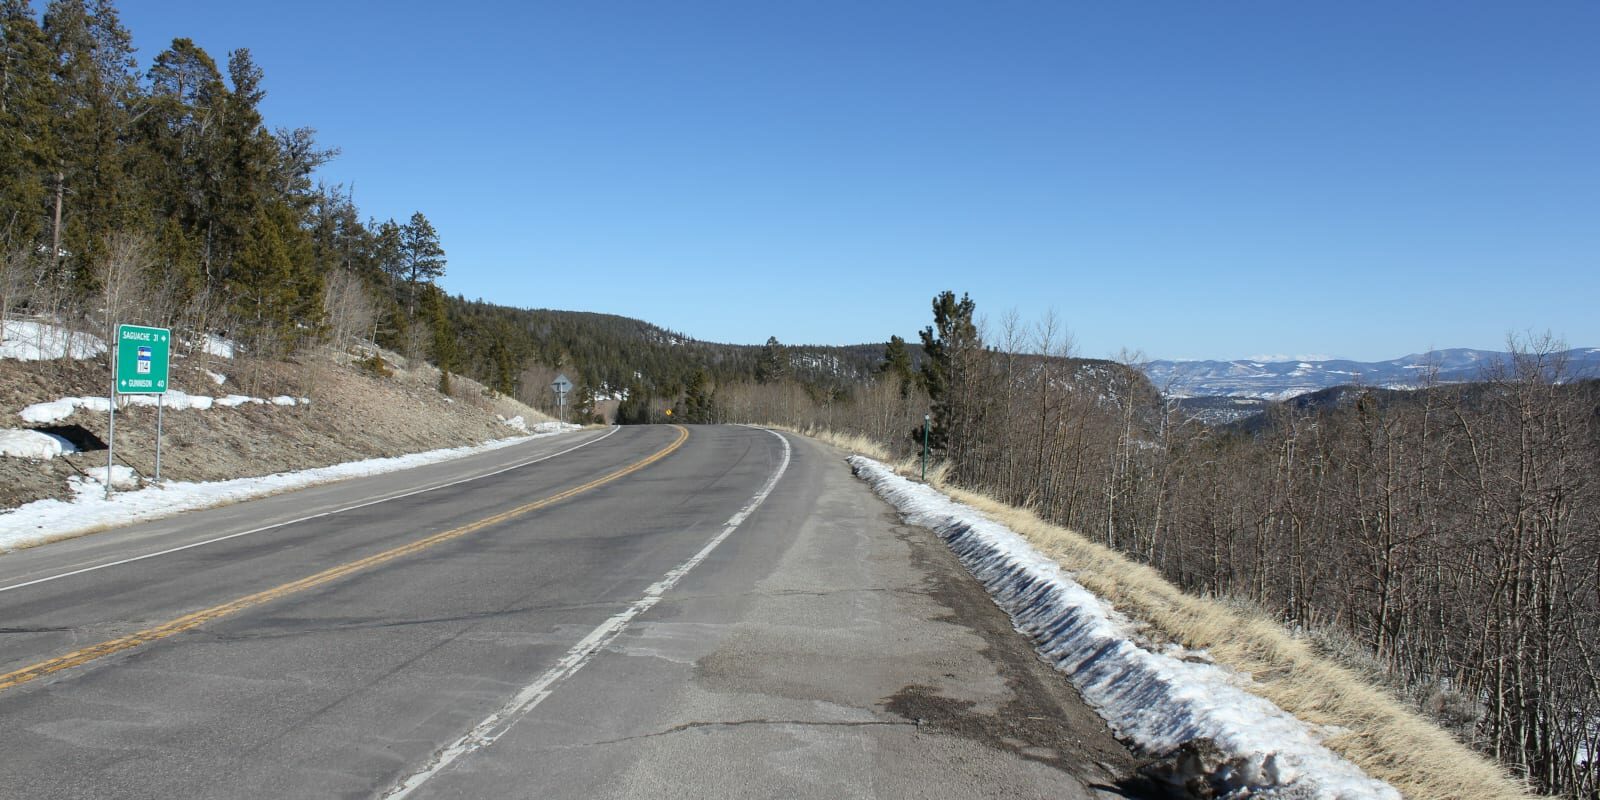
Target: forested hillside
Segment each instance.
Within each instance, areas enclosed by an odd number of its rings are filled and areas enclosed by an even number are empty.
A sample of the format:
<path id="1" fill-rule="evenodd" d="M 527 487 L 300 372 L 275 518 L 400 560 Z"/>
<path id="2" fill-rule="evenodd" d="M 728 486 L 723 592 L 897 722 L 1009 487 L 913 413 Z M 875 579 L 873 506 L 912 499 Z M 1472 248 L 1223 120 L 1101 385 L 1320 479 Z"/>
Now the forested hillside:
<path id="1" fill-rule="evenodd" d="M 1230 425 L 1210 425 L 1178 400 L 1163 398 L 1133 364 L 1072 359 L 1053 320 L 983 332 L 974 322 L 975 303 L 947 292 L 935 297 L 921 370 L 888 371 L 851 403 L 820 405 L 784 385 L 718 388 L 719 408 L 736 421 L 821 425 L 875 439 L 909 455 L 924 411 L 931 413 L 935 463 L 951 482 L 1034 511 L 1153 567 L 1185 590 L 1257 606 L 1374 673 L 1425 712 L 1541 791 L 1593 799 L 1600 788 L 1600 509 L 1600 382 L 1572 368 L 1565 345 L 1550 339 L 1515 343 L 1512 353 L 1467 383 L 1439 384 L 1409 391 L 1342 387 L 1272 405 L 1266 415 Z"/>
<path id="2" fill-rule="evenodd" d="M 54 0 L 40 14 L 25 0 L 5 0 L 0 5 L 0 315 L 31 314 L 91 328 L 119 322 L 138 322 L 227 336 L 258 357 L 282 357 L 311 342 L 369 340 L 452 367 L 457 358 L 445 298 L 435 285 L 447 265 L 438 233 L 421 211 L 403 221 L 363 218 L 347 189 L 315 180 L 316 171 L 338 152 L 318 143 L 311 127 L 269 127 L 259 108 L 270 81 L 244 48 L 218 60 L 187 38 L 174 39 L 143 64 L 136 59 L 134 41 L 109 0 Z"/>
<path id="3" fill-rule="evenodd" d="M 846 346 L 783 345 L 774 337 L 764 346 L 702 342 L 636 319 L 590 312 L 518 309 L 454 297 L 448 301 L 450 323 L 456 337 L 455 349 L 462 354 L 459 369 L 495 388 L 536 403 L 549 401 L 542 393 L 555 372 L 564 372 L 577 384 L 580 403 L 597 398 L 652 397 L 663 410 L 698 380 L 704 385 L 728 385 L 751 382 L 764 382 L 781 375 L 795 378 L 821 395 L 847 392 L 869 381 L 879 370 L 885 348 L 882 344 Z M 908 349 L 910 358 L 920 358 L 920 348 Z"/>

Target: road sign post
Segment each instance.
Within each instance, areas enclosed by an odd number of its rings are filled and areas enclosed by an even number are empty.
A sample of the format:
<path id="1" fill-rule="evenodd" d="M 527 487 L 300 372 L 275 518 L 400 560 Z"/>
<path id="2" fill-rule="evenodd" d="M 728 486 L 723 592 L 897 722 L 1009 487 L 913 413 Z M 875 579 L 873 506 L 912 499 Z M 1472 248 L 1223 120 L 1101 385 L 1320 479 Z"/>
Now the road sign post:
<path id="1" fill-rule="evenodd" d="M 551 387 L 555 393 L 558 410 L 558 420 L 560 424 L 565 425 L 565 417 L 564 412 L 568 394 L 573 388 L 571 381 L 563 374 L 558 374 L 557 378 L 552 382 Z"/>
<path id="2" fill-rule="evenodd" d="M 929 429 L 931 425 L 931 414 L 925 414 L 924 421 L 924 429 L 923 444 L 921 462 L 921 478 L 922 482 L 926 483 L 927 460 L 929 449 Z"/>
<path id="3" fill-rule="evenodd" d="M 119 395 L 134 394 L 156 394 L 158 411 L 154 481 L 160 483 L 161 440 L 165 393 L 168 389 L 169 377 L 171 335 L 169 329 L 123 324 L 116 327 L 113 348 L 113 368 L 108 425 L 108 465 L 106 479 L 106 497 L 111 496 L 114 470 L 114 420 Z"/>

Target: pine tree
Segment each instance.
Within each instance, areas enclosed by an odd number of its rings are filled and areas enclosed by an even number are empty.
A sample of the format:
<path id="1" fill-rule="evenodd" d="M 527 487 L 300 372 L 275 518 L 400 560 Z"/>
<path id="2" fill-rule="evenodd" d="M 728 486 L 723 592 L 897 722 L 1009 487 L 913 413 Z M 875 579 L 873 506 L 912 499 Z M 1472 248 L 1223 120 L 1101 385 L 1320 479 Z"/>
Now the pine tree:
<path id="1" fill-rule="evenodd" d="M 91 291 L 92 265 L 99 262 L 106 234 L 129 226 L 134 216 L 127 149 L 121 143 L 131 123 L 131 109 L 138 92 L 131 36 L 123 27 L 110 0 L 53 0 L 45 11 L 42 29 L 52 51 L 55 83 L 52 136 L 55 145 L 52 181 L 51 242 L 57 260 L 84 291 Z"/>
<path id="2" fill-rule="evenodd" d="M 216 254 L 217 221 L 214 214 L 220 192 L 218 178 L 221 172 L 222 148 L 217 144 L 226 86 L 214 60 L 190 39 L 178 38 L 155 58 L 148 75 L 151 91 L 139 122 L 140 142 L 134 157 L 139 165 L 139 177 L 152 204 L 154 215 L 174 221 L 193 246 L 201 273 L 209 280 Z"/>
<path id="3" fill-rule="evenodd" d="M 953 292 L 946 290 L 932 300 L 935 324 L 923 329 L 920 334 L 925 353 L 922 369 L 922 377 L 932 405 L 932 427 L 929 437 L 931 447 L 943 451 L 962 451 L 977 410 L 974 393 L 975 368 L 973 362 L 982 352 L 982 344 L 973 319 L 975 304 L 965 293 L 958 302 Z"/>
<path id="4" fill-rule="evenodd" d="M 755 372 L 755 377 L 758 383 L 764 384 L 780 382 L 787 377 L 789 364 L 786 351 L 775 336 L 769 338 L 758 356 Z"/>
<path id="5" fill-rule="evenodd" d="M 431 283 L 445 273 L 445 254 L 436 231 L 433 226 L 420 211 L 414 213 L 407 224 L 399 228 L 399 249 L 401 274 L 407 286 L 408 306 L 409 312 L 415 314 L 415 300 L 419 285 L 426 283 Z"/>
<path id="6" fill-rule="evenodd" d="M 652 397 L 645 387 L 640 383 L 636 381 L 629 384 L 625 391 L 625 397 L 620 403 L 617 411 L 616 420 L 618 425 L 648 424 L 652 422 L 650 408 Z"/>
<path id="7" fill-rule="evenodd" d="M 265 207 L 248 231 L 227 285 L 235 317 L 258 346 L 270 352 L 290 352 L 304 342 L 321 336 L 324 313 L 322 306 L 323 273 L 315 267 L 309 235 L 300 227 L 297 216 L 287 203 L 277 201 Z"/>
<path id="8" fill-rule="evenodd" d="M 905 340 L 897 335 L 892 335 L 886 346 L 882 362 L 879 367 L 880 372 L 898 381 L 901 399 L 906 399 L 909 395 L 915 378 L 915 374 Z"/>
<path id="9" fill-rule="evenodd" d="M 450 319 L 447 307 L 447 299 L 443 291 L 430 285 L 423 290 L 421 303 L 422 316 L 428 326 L 431 337 L 430 355 L 436 367 L 447 372 L 456 370 L 460 355 L 460 348 L 455 328 Z"/>
<path id="10" fill-rule="evenodd" d="M 57 161 L 51 114 L 55 104 L 51 49 L 26 0 L 0 0 L 0 252 L 34 251 L 48 225 L 53 171 Z"/>
<path id="11" fill-rule="evenodd" d="M 231 266 L 228 260 L 242 241 L 246 231 L 261 212 L 261 206 L 271 199 L 299 218 L 292 206 L 271 191 L 277 155 L 276 144 L 264 126 L 258 105 L 266 93 L 261 87 L 262 73 L 246 48 L 229 53 L 228 75 L 232 88 L 221 97 L 222 113 L 211 160 L 218 176 L 210 212 L 215 224 L 207 227 L 214 234 L 210 245 L 216 254 L 220 273 L 225 276 Z"/>
<path id="12" fill-rule="evenodd" d="M 689 424 L 709 424 L 717 421 L 717 413 L 709 376 L 704 369 L 698 369 L 685 388 L 683 399 L 674 410 L 674 416 Z"/>

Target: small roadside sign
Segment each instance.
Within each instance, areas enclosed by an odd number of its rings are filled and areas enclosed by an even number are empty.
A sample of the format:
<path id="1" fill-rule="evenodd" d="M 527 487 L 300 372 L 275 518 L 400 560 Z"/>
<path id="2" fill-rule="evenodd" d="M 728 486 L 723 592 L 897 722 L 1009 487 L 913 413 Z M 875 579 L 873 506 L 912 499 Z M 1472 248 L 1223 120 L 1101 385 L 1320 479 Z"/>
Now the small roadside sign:
<path id="1" fill-rule="evenodd" d="M 118 325 L 116 339 L 116 392 L 120 394 L 162 394 L 168 391 L 171 335 L 169 329 L 129 325 Z"/>
<path id="2" fill-rule="evenodd" d="M 556 396 L 556 402 L 558 409 L 558 418 L 564 425 L 565 419 L 565 407 L 567 403 L 567 397 L 574 386 L 565 374 L 559 374 L 550 385 Z"/>

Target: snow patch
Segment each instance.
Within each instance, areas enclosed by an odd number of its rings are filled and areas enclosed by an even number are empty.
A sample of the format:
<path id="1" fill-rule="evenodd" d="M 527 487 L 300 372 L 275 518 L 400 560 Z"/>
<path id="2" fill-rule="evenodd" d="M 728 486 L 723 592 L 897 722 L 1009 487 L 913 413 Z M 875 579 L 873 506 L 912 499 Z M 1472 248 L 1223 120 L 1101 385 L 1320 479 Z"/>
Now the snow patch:
<path id="1" fill-rule="evenodd" d="M 159 405 L 168 410 L 210 410 L 215 402 L 215 398 L 202 395 L 192 395 L 176 390 L 169 390 L 163 396 L 153 395 L 123 395 L 118 408 L 134 406 L 155 407 Z"/>
<path id="2" fill-rule="evenodd" d="M 229 359 L 234 357 L 237 346 L 233 340 L 207 333 L 200 344 L 202 351 L 209 355 Z"/>
<path id="3" fill-rule="evenodd" d="M 169 390 L 163 395 L 119 395 L 119 408 L 136 406 L 149 407 L 160 406 L 167 410 L 209 410 L 215 407 L 231 408 L 246 404 L 269 404 L 281 406 L 311 405 L 311 399 L 303 397 L 280 396 L 267 399 L 232 394 L 219 398 L 203 395 L 191 395 L 178 390 Z M 69 397 L 53 401 L 35 404 L 26 407 L 19 413 L 23 420 L 34 424 L 47 424 L 61 421 L 69 417 L 79 408 L 106 414 L 109 409 L 109 403 L 106 397 Z"/>
<path id="4" fill-rule="evenodd" d="M 103 340 L 90 334 L 72 331 L 62 326 L 35 320 L 9 320 L 0 325 L 0 358 L 27 361 L 53 360 L 62 358 L 87 359 L 105 353 L 107 348 Z"/>
<path id="5" fill-rule="evenodd" d="M 208 370 L 204 370 L 205 374 L 217 385 L 223 385 L 227 380 L 227 376 L 219 373 Z"/>
<path id="6" fill-rule="evenodd" d="M 107 480 L 108 467 L 102 466 L 86 470 L 87 480 L 80 478 L 72 478 L 72 487 L 80 501 L 85 497 L 99 497 L 103 499 L 103 488 Z M 132 468 L 122 465 L 116 465 L 109 468 L 113 489 L 136 489 L 140 480 L 138 475 Z M 42 502 L 59 502 L 57 501 L 38 501 Z"/>
<path id="7" fill-rule="evenodd" d="M 546 421 L 533 426 L 529 429 L 537 434 L 550 434 L 568 431 L 580 430 L 584 426 L 572 423 L 563 423 L 555 421 Z"/>
<path id="8" fill-rule="evenodd" d="M 1320 744 L 1327 731 L 1318 731 L 1247 689 L 1251 680 L 1212 664 L 1185 660 L 1183 652 L 1155 652 L 1137 636 L 1135 624 L 1081 586 L 1016 533 L 931 488 L 899 477 L 877 461 L 852 455 L 852 468 L 912 523 L 928 527 L 941 536 L 1048 661 L 1065 674 L 1118 734 L 1151 753 L 1163 755 L 1210 742 L 1225 759 L 1201 776 L 1224 790 L 1220 797 L 1358 799 L 1401 800 L 1395 788 L 1373 778 Z"/>
<path id="9" fill-rule="evenodd" d="M 103 413 L 109 412 L 110 405 L 107 397 L 68 397 L 53 401 L 29 405 L 18 414 L 24 421 L 37 424 L 47 424 L 61 421 L 72 415 L 76 409 L 82 408 Z"/>
<path id="10" fill-rule="evenodd" d="M 159 486 L 113 494 L 110 500 L 104 497 L 105 466 L 87 470 L 92 479 L 73 478 L 74 500 L 68 501 L 49 499 L 37 501 L 0 513 L 0 552 L 93 530 L 172 516 L 182 512 L 226 504 L 333 481 L 391 472 L 491 451 L 552 434 L 539 434 L 495 440 L 479 445 L 436 450 L 396 457 L 371 459 L 300 471 L 206 483 L 165 482 Z M 136 487 L 139 478 L 130 468 L 118 464 L 112 475 L 116 487 Z"/>
<path id="11" fill-rule="evenodd" d="M 39 431 L 22 429 L 2 429 L 0 433 L 0 457 L 9 457 L 47 460 L 60 455 L 78 452 L 78 448 L 68 440 L 57 435 Z"/>

